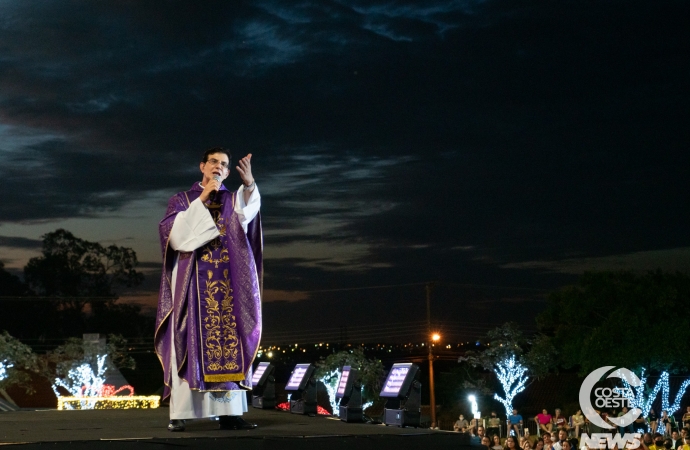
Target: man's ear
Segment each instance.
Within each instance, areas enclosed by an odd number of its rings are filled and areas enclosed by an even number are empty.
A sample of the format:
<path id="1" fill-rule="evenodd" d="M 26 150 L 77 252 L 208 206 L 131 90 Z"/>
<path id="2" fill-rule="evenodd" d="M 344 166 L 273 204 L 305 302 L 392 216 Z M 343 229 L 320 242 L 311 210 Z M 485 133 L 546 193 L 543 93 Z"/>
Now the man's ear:
<path id="1" fill-rule="evenodd" d="M 203 173 L 203 168 L 205 164 L 204 162 L 200 162 L 200 167 L 199 165 L 200 171 L 201 172 Z"/>

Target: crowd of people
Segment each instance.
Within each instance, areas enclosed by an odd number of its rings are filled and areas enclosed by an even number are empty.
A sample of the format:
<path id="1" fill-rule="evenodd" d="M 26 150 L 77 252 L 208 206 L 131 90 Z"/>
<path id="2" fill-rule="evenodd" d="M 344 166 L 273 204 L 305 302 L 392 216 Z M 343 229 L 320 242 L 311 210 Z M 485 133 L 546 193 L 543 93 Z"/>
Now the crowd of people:
<path id="1" fill-rule="evenodd" d="M 545 409 L 533 418 L 537 427 L 537 436 L 532 437 L 522 416 L 515 410 L 504 421 L 494 412 L 486 419 L 472 418 L 469 422 L 462 414 L 454 424 L 454 431 L 469 434 L 481 440 L 481 444 L 489 450 L 575 450 L 579 447 L 584 447 L 586 443 L 580 444 L 580 437 L 583 432 L 592 433 L 610 432 L 612 430 L 601 428 L 590 422 L 580 409 L 570 417 L 565 416 L 560 409 L 555 409 L 553 416 Z M 604 412 L 596 411 L 605 422 L 615 427 L 620 434 L 643 432 L 639 450 L 690 450 L 690 407 L 689 405 L 679 421 L 663 410 L 658 416 L 652 408 L 647 417 L 638 417 L 633 423 L 623 427 L 612 423 L 611 418 L 625 416 L 629 410 L 624 407 L 619 411 Z M 502 434 L 501 430 L 509 430 Z M 504 434 L 508 435 L 504 438 L 500 437 Z M 501 427 L 505 423 L 505 428 Z"/>

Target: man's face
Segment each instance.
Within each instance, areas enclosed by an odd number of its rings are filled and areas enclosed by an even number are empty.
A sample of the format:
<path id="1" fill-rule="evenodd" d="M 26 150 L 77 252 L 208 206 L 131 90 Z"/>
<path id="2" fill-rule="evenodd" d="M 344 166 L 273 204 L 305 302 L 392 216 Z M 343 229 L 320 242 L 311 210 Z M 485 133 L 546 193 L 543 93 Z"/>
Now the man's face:
<path id="1" fill-rule="evenodd" d="M 676 440 L 679 438 L 679 435 L 677 431 L 673 431 L 672 433 L 672 437 L 675 441 Z"/>
<path id="2" fill-rule="evenodd" d="M 200 163 L 200 169 L 203 175 L 203 179 L 202 184 L 205 184 L 216 176 L 220 176 L 221 181 L 226 179 L 229 174 L 229 159 L 227 155 L 223 153 L 215 153 L 210 155 L 209 154 L 207 161 Z"/>
<path id="3" fill-rule="evenodd" d="M 513 415 L 517 415 L 517 410 L 515 409 L 512 411 Z"/>
<path id="4" fill-rule="evenodd" d="M 644 443 L 648 446 L 653 444 L 653 442 L 652 438 L 650 434 L 646 433 L 643 438 Z"/>
<path id="5" fill-rule="evenodd" d="M 565 441 L 567 438 L 567 434 L 565 430 L 560 430 L 558 436 L 560 441 Z"/>
<path id="6" fill-rule="evenodd" d="M 547 411 L 548 410 L 544 409 L 542 410 L 542 414 L 547 415 Z"/>
<path id="7" fill-rule="evenodd" d="M 479 426 L 477 430 L 478 437 L 479 436 L 484 436 L 484 431 L 485 431 L 483 427 L 481 426 Z"/>
<path id="8" fill-rule="evenodd" d="M 549 435 L 544 435 L 543 438 L 545 445 L 547 445 L 551 443 L 551 439 Z"/>

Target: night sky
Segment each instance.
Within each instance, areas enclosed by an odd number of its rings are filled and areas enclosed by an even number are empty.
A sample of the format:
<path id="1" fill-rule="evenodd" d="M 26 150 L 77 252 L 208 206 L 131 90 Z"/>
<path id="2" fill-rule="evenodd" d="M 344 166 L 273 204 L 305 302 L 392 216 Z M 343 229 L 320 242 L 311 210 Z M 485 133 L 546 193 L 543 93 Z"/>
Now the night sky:
<path id="1" fill-rule="evenodd" d="M 62 227 L 85 239 L 135 248 L 148 281 L 124 298 L 154 309 L 161 264 L 157 228 L 169 197 L 200 180 L 198 161 L 205 148 L 222 146 L 232 150 L 234 162 L 249 152 L 261 194 L 265 244 L 265 334 L 298 341 L 306 330 L 343 330 L 355 339 L 357 327 L 389 326 L 388 337 L 401 338 L 425 317 L 424 281 L 439 280 L 432 297 L 432 314 L 439 327 L 455 339 L 473 338 L 505 320 L 515 320 L 530 330 L 549 290 L 575 281 L 587 269 L 682 270 L 690 269 L 690 193 L 687 180 L 690 140 L 690 3 L 683 1 L 567 1 L 563 0 L 409 1 L 60 1 L 0 1 L 0 190 L 5 195 L 0 215 L 0 260 L 15 274 L 40 250 L 40 235 Z M 226 185 L 233 190 L 241 183 L 234 170 Z"/>

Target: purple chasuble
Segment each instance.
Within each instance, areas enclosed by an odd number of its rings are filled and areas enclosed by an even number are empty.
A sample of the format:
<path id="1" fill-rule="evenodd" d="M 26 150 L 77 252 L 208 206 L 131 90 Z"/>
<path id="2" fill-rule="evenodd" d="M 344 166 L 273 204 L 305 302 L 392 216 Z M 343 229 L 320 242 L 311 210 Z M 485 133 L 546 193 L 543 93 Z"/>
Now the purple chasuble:
<path id="1" fill-rule="evenodd" d="M 179 193 L 170 199 L 166 215 L 158 227 L 163 255 L 163 268 L 156 321 L 155 348 L 164 370 L 165 398 L 169 396 L 172 377 L 171 370 L 171 346 L 174 340 L 178 376 L 189 384 L 190 389 L 202 391 L 225 391 L 251 388 L 252 364 L 257 352 L 261 335 L 261 298 L 263 273 L 262 256 L 262 234 L 259 214 L 250 222 L 246 235 L 234 208 L 237 192 L 230 192 L 223 185 L 208 208 L 221 236 L 192 252 L 176 252 L 169 245 L 169 237 L 177 214 L 188 209 L 191 202 L 197 199 L 203 190 L 198 182 L 188 191 Z M 174 297 L 171 289 L 175 255 L 179 253 Z"/>

